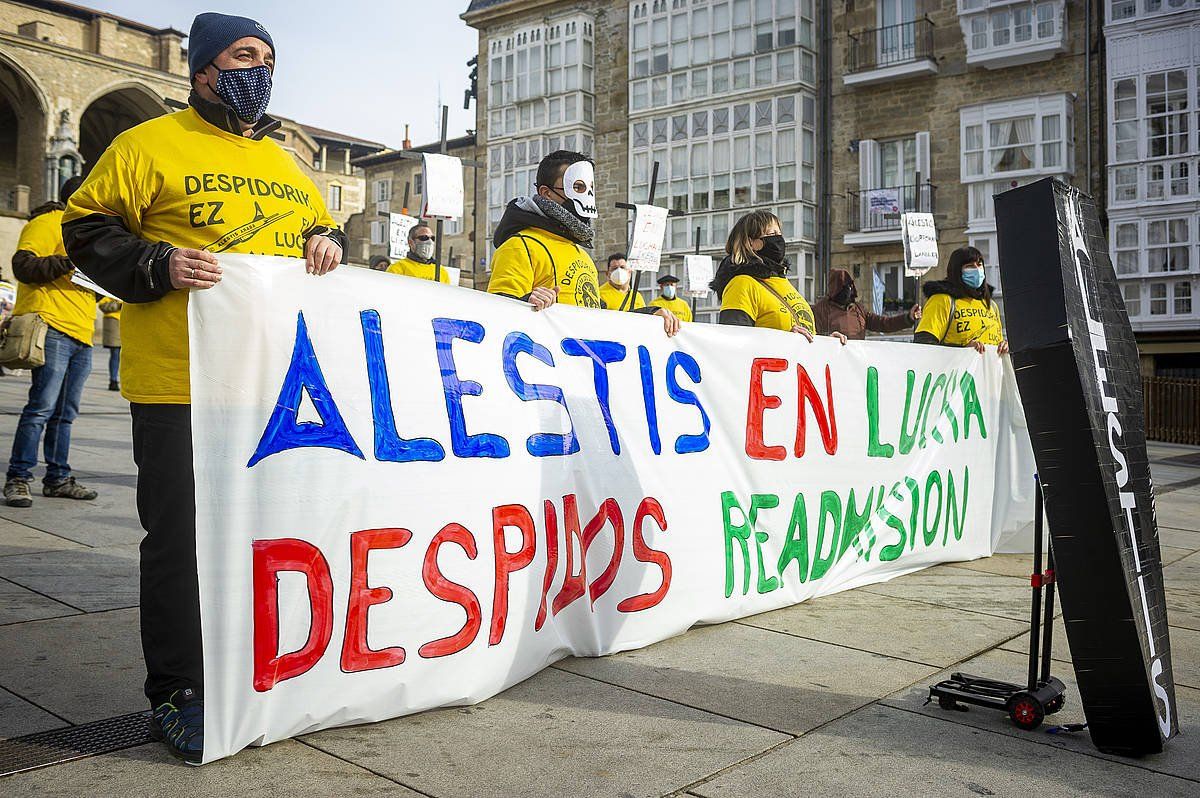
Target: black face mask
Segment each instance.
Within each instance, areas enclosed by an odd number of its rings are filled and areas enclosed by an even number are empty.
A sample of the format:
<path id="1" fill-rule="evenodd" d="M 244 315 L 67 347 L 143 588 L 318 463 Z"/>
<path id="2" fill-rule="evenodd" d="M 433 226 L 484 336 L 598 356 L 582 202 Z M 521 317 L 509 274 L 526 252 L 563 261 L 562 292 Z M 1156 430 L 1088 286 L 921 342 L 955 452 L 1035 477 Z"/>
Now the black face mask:
<path id="1" fill-rule="evenodd" d="M 785 238 L 781 235 L 763 236 L 763 247 L 758 252 L 759 257 L 766 263 L 778 265 L 783 262 L 785 255 Z"/>
<path id="2" fill-rule="evenodd" d="M 856 300 L 856 291 L 853 285 L 847 284 L 842 287 L 833 298 L 834 302 L 840 305 L 847 306 Z"/>

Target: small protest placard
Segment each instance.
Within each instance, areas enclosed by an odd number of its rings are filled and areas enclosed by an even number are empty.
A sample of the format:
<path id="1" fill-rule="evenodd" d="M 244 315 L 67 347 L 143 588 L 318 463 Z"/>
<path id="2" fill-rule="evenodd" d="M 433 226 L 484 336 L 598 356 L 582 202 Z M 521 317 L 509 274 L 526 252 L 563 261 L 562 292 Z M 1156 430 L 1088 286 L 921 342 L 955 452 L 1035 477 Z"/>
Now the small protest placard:
<path id="1" fill-rule="evenodd" d="M 667 209 L 659 206 L 637 204 L 635 208 L 634 226 L 632 240 L 627 260 L 628 265 L 632 270 L 657 272 L 660 267 L 662 248 L 666 232 Z"/>
<path id="2" fill-rule="evenodd" d="M 429 153 L 423 155 L 423 168 L 424 202 L 421 216 L 429 218 L 454 219 L 462 218 L 464 211 L 464 191 L 462 163 L 458 157 Z"/>
<path id="3" fill-rule="evenodd" d="M 405 214 L 395 213 L 389 213 L 389 258 L 398 259 L 406 257 L 408 253 L 408 245 L 407 241 L 409 233 L 420 221 L 416 218 Z"/>
<path id="4" fill-rule="evenodd" d="M 932 214 L 912 212 L 901 214 L 902 239 L 905 256 L 905 277 L 918 277 L 939 264 L 939 254 L 935 222 Z"/>
<path id="5" fill-rule="evenodd" d="M 686 278 L 684 293 L 689 296 L 703 297 L 709 293 L 709 285 L 713 278 L 714 272 L 713 257 L 706 255 L 684 255 Z"/>
<path id="6" fill-rule="evenodd" d="M 461 269 L 453 266 L 445 266 L 444 268 L 447 274 L 450 285 L 458 286 L 460 283 Z"/>
<path id="7" fill-rule="evenodd" d="M 108 298 L 124 302 L 121 298 L 114 295 L 102 288 L 84 273 L 77 269 L 75 269 L 72 275 L 71 281 L 75 284 Z"/>

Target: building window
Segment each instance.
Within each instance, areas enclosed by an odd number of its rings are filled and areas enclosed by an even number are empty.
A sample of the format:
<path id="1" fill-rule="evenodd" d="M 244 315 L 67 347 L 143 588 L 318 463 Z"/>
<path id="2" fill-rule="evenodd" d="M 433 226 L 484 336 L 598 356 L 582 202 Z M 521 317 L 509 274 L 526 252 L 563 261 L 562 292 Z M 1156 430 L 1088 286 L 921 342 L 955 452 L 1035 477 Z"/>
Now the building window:
<path id="1" fill-rule="evenodd" d="M 1135 275 L 1140 272 L 1139 263 L 1139 242 L 1138 225 L 1134 223 L 1121 223 L 1113 226 L 1113 245 L 1115 254 L 1114 267 L 1119 276 Z"/>
<path id="2" fill-rule="evenodd" d="M 1187 218 L 1149 220 L 1146 224 L 1147 244 L 1147 266 L 1150 273 L 1161 272 L 1190 271 L 1190 224 Z"/>
<path id="3" fill-rule="evenodd" d="M 1187 152 L 1189 139 L 1188 112 L 1188 76 L 1185 70 L 1172 70 L 1165 72 L 1153 73 L 1145 76 L 1145 110 L 1147 130 L 1147 156 L 1152 157 L 1178 155 Z"/>
<path id="4" fill-rule="evenodd" d="M 370 223 L 370 243 L 373 245 L 389 244 L 389 224 L 387 221 L 377 220 Z"/>
<path id="5" fill-rule="evenodd" d="M 1122 293 L 1124 300 L 1127 313 L 1130 317 L 1135 317 L 1140 316 L 1142 311 L 1141 294 L 1141 284 L 1137 282 L 1126 282 L 1121 285 Z"/>
<path id="6" fill-rule="evenodd" d="M 374 182 L 374 198 L 377 203 L 390 201 L 391 197 L 391 179 L 379 179 Z"/>
<path id="7" fill-rule="evenodd" d="M 335 184 L 328 186 L 328 198 L 327 202 L 328 210 L 333 211 L 342 211 L 342 186 Z"/>
<path id="8" fill-rule="evenodd" d="M 413 194 L 423 194 L 423 174 L 418 173 L 413 176 Z"/>

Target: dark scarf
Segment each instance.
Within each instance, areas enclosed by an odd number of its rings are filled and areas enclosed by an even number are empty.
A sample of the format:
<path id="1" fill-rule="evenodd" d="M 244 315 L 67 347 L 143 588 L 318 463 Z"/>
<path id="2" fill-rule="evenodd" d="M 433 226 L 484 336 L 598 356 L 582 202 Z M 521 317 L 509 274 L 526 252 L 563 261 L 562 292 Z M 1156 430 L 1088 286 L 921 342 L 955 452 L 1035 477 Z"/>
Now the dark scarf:
<path id="1" fill-rule="evenodd" d="M 238 136 L 244 136 L 241 124 L 233 109 L 223 103 L 205 100 L 194 89 L 189 96 L 188 102 L 204 120 L 215 127 Z M 264 114 L 251 130 L 251 135 L 246 137 L 252 140 L 261 140 L 281 126 L 279 121 L 269 116 Z"/>
<path id="2" fill-rule="evenodd" d="M 528 228 L 537 228 L 568 239 L 588 248 L 592 246 L 594 231 L 561 206 L 537 196 L 522 196 L 510 201 L 506 207 L 503 215 L 493 234 L 493 245 L 498 248 L 511 237 Z"/>
<path id="3" fill-rule="evenodd" d="M 730 255 L 721 262 L 709 287 L 715 292 L 719 300 L 729 282 L 735 277 L 741 275 L 746 275 L 759 280 L 765 280 L 771 277 L 785 277 L 791 263 L 786 258 L 780 263 L 773 263 L 765 261 L 759 257 L 742 264 L 734 264 Z"/>

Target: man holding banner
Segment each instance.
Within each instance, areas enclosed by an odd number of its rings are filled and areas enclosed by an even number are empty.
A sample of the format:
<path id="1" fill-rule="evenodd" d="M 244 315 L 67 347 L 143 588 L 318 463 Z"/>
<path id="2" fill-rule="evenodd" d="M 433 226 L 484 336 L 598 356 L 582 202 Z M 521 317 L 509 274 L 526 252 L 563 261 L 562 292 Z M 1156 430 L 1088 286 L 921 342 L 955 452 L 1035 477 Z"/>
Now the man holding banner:
<path id="1" fill-rule="evenodd" d="M 413 227 L 408 233 L 408 252 L 405 257 L 391 264 L 387 269 L 388 273 L 407 276 L 449 284 L 450 280 L 447 270 L 439 267 L 435 260 L 436 237 L 430 226 L 422 223 Z"/>
<path id="2" fill-rule="evenodd" d="M 516 198 L 509 203 L 493 237 L 494 246 L 493 269 L 487 292 L 531 302 L 537 311 L 558 303 L 598 309 L 603 307 L 595 264 L 584 249 L 592 247 L 594 235 L 591 220 L 598 217 L 594 186 L 594 165 L 585 155 L 560 149 L 549 154 L 540 162 L 536 176 L 536 194 Z M 644 308 L 633 312 L 656 314 L 663 317 L 665 333 L 671 337 L 679 331 L 680 321 L 664 308 Z"/>
<path id="3" fill-rule="evenodd" d="M 631 290 L 632 272 L 628 266 L 626 256 L 620 252 L 609 255 L 607 262 L 607 282 L 600 287 L 600 298 L 606 309 L 622 311 L 639 310 L 647 306 L 639 292 Z"/>
<path id="4" fill-rule="evenodd" d="M 141 633 L 148 674 L 145 689 L 154 711 L 150 729 L 178 757 L 197 764 L 203 755 L 203 666 L 195 541 L 195 485 L 193 476 L 187 312 L 189 291 L 211 289 L 223 279 L 216 253 L 251 253 L 305 258 L 308 273 L 322 276 L 342 262 L 345 238 L 328 214 L 319 191 L 284 150 L 266 136 L 280 124 L 264 114 L 270 97 L 275 59 L 274 40 L 257 21 L 241 17 L 206 12 L 195 17 L 189 38 L 190 108 L 137 125 L 117 137 L 69 203 L 62 229 L 70 258 L 103 288 L 124 299 L 122 393 L 131 402 L 134 456 L 139 469 L 137 507 L 147 535 L 141 543 Z"/>

